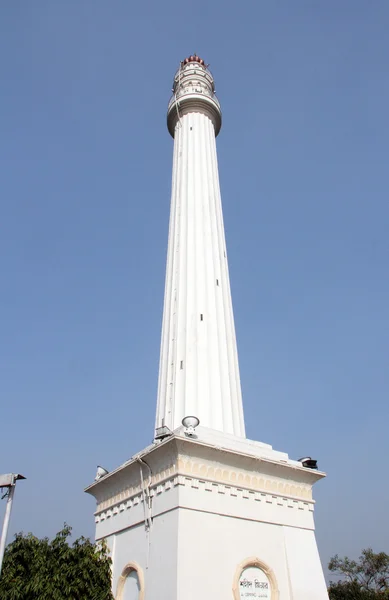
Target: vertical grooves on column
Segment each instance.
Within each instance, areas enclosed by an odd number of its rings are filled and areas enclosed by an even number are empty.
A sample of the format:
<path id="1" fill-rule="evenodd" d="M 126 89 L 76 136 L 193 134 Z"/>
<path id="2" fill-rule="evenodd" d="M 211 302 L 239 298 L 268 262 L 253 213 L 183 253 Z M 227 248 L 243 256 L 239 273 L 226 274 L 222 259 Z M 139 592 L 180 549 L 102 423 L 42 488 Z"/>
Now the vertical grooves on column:
<path id="1" fill-rule="evenodd" d="M 176 128 L 174 146 L 171 209 L 162 331 L 156 426 L 160 427 L 164 416 L 166 426 L 176 429 L 185 415 L 196 414 L 203 425 L 244 437 L 244 428 L 239 371 L 224 230 L 222 207 L 219 183 L 214 125 L 208 116 L 198 112 L 183 115 Z"/>
<path id="2" fill-rule="evenodd" d="M 172 293 L 170 310 L 171 312 L 171 324 L 169 332 L 169 346 L 167 372 L 166 402 L 167 408 L 166 412 L 167 416 L 166 423 L 169 427 L 173 426 L 175 410 L 175 380 L 176 358 L 177 330 L 178 326 L 177 317 L 177 311 L 179 299 L 179 280 L 180 258 L 180 242 L 181 196 L 180 192 L 182 176 L 182 160 L 183 144 L 186 138 L 183 134 L 182 125 L 178 124 L 176 130 L 179 136 L 179 147 L 177 167 L 177 181 L 175 207 L 175 229 L 172 276 Z"/>
<path id="3" fill-rule="evenodd" d="M 228 337 L 227 341 L 229 361 L 229 375 L 231 391 L 230 404 L 231 402 L 232 421 L 234 425 L 234 435 L 245 436 L 240 381 L 235 330 L 229 276 L 227 255 L 224 260 L 224 273 L 228 294 L 223 295 L 225 307 L 226 323 L 228 320 Z M 218 191 L 217 202 L 219 213 L 218 225 L 220 229 L 220 237 L 223 242 L 225 250 L 226 248 L 224 229 L 224 224 L 221 199 L 217 162 L 216 144 L 215 143 L 213 154 L 213 162 Z"/>
<path id="4" fill-rule="evenodd" d="M 202 253 L 201 232 L 202 228 L 201 219 L 201 203 L 199 202 L 198 183 L 197 157 L 195 140 L 196 136 L 196 127 L 192 132 L 191 143 L 191 161 L 190 168 L 193 174 L 193 193 L 192 198 L 194 214 L 194 221 L 195 239 L 194 244 L 195 266 L 194 274 L 195 292 L 195 308 L 193 317 L 194 351 L 196 358 L 196 362 L 194 372 L 194 385 L 195 387 L 193 401 L 193 414 L 199 414 L 199 400 L 203 398 L 202 368 L 202 335 L 200 335 L 200 314 L 204 313 L 203 298 L 203 294 L 201 282 L 203 263 L 201 259 Z M 193 124 L 195 120 L 195 114 L 191 114 Z"/>
<path id="5" fill-rule="evenodd" d="M 213 304 L 212 287 L 210 280 L 212 276 L 213 263 L 212 258 L 212 236 L 209 228 L 211 224 L 209 209 L 209 201 L 206 157 L 208 138 L 206 125 L 207 119 L 203 114 L 199 118 L 199 125 L 201 137 L 201 154 L 200 158 L 202 183 L 201 196 L 203 211 L 203 225 L 204 262 L 205 284 L 205 298 L 207 310 L 207 318 L 205 323 L 207 336 L 206 340 L 207 348 L 206 380 L 207 390 L 207 417 L 209 422 L 214 426 L 215 422 L 214 405 L 216 393 L 213 387 L 213 374 L 215 369 L 214 360 L 214 350 L 213 329 L 215 325 L 215 313 Z"/>
<path id="6" fill-rule="evenodd" d="M 188 260 L 189 252 L 188 248 L 190 227 L 188 227 L 188 192 L 190 184 L 189 180 L 188 161 L 189 148 L 188 131 L 188 117 L 183 117 L 182 122 L 183 134 L 185 141 L 184 145 L 181 165 L 182 175 L 182 185 L 180 190 L 182 210 L 181 225 L 183 232 L 183 237 L 181 262 L 179 276 L 179 287 L 181 296 L 179 322 L 180 350 L 186 357 L 187 351 L 187 340 L 188 330 L 187 326 L 188 296 Z M 188 369 L 186 364 L 182 374 L 177 369 L 176 376 L 177 378 L 177 373 L 183 376 L 182 385 L 177 389 L 175 398 L 176 406 L 174 417 L 174 428 L 178 427 L 181 423 L 180 415 L 184 416 L 188 382 Z M 182 358 L 177 355 L 177 364 Z"/>
<path id="7" fill-rule="evenodd" d="M 203 268 L 204 277 L 203 300 L 204 305 L 205 321 L 201 327 L 203 342 L 203 362 L 204 402 L 203 406 L 204 414 L 208 422 L 213 424 L 213 404 L 212 384 L 213 362 L 214 353 L 212 331 L 214 324 L 215 317 L 212 300 L 212 295 L 213 291 L 210 283 L 210 279 L 212 270 L 212 239 L 210 235 L 210 230 L 209 203 L 207 193 L 207 184 L 205 163 L 205 159 L 207 136 L 205 127 L 206 117 L 201 114 L 197 114 L 199 147 L 198 149 L 199 179 L 201 182 L 199 199 L 201 203 L 202 226 Z"/>
<path id="8" fill-rule="evenodd" d="M 220 301 L 220 297 L 215 296 L 217 305 L 216 312 L 217 357 L 218 355 L 219 369 L 217 375 L 217 384 L 215 381 L 215 386 L 217 390 L 217 395 L 214 400 L 219 406 L 221 425 L 224 430 L 227 430 L 225 425 L 226 413 L 224 403 L 229 396 L 228 381 L 226 374 L 226 351 L 225 340 L 224 313 L 223 306 Z M 213 261 L 218 260 L 218 249 L 219 243 L 217 225 L 217 215 L 215 211 L 215 197 L 216 193 L 215 184 L 215 179 L 212 162 L 212 148 L 215 143 L 215 133 L 213 125 L 209 119 L 206 119 L 207 141 L 207 146 L 208 178 L 210 186 L 209 193 L 209 206 L 212 213 L 213 237 L 213 255 L 216 251 L 216 256 Z M 222 289 L 218 290 L 223 293 Z M 217 290 L 215 289 L 215 295 Z"/>
<path id="9" fill-rule="evenodd" d="M 162 425 L 162 419 L 166 412 L 166 404 L 168 368 L 169 344 L 171 324 L 171 304 L 174 273 L 174 263 L 176 220 L 176 204 L 177 190 L 179 179 L 179 167 L 178 169 L 180 147 L 182 140 L 178 126 L 175 133 L 173 157 L 172 187 L 170 213 L 168 247 L 166 265 L 166 276 L 163 315 L 160 354 L 160 363 L 158 387 L 157 412 L 156 419 L 156 428 Z"/>
<path id="10" fill-rule="evenodd" d="M 190 151 L 188 168 L 191 174 L 191 180 L 192 184 L 190 197 L 190 201 L 192 205 L 193 215 L 193 234 L 194 232 L 193 247 L 194 267 L 191 275 L 193 279 L 192 283 L 193 289 L 193 311 L 191 317 L 191 341 L 193 357 L 193 374 L 191 405 L 190 414 L 198 414 L 198 399 L 199 389 L 198 385 L 199 369 L 199 348 L 198 329 L 199 325 L 198 321 L 199 317 L 199 293 L 198 278 L 199 258 L 198 233 L 199 229 L 198 216 L 198 210 L 196 188 L 196 169 L 194 145 L 194 136 L 193 131 L 190 134 Z M 191 124 L 193 124 L 194 114 L 192 113 L 189 118 L 191 119 Z"/>
<path id="11" fill-rule="evenodd" d="M 233 406 L 236 401 L 236 388 L 235 384 L 236 378 L 233 357 L 231 350 L 231 337 L 233 337 L 233 333 L 231 325 L 229 306 L 231 300 L 226 251 L 226 247 L 223 224 L 222 207 L 221 203 L 216 152 L 216 142 L 212 148 L 212 162 L 215 185 L 215 209 L 217 216 L 218 238 L 220 250 L 221 274 L 223 289 L 222 297 L 223 301 L 224 329 L 224 335 L 227 358 L 227 367 L 225 376 L 228 381 L 229 395 L 225 398 L 223 406 L 224 425 L 227 431 L 231 433 L 237 433 L 234 429 Z"/>
<path id="12" fill-rule="evenodd" d="M 205 421 L 208 417 L 206 414 L 206 390 L 207 386 L 206 367 L 207 348 L 206 345 L 206 330 L 208 317 L 206 309 L 205 296 L 205 259 L 203 209 L 202 195 L 201 168 L 200 155 L 202 151 L 201 140 L 199 125 L 199 113 L 192 114 L 193 124 L 193 157 L 194 179 L 195 190 L 194 199 L 196 209 L 196 287 L 197 309 L 195 316 L 196 329 L 197 333 L 197 365 L 198 367 L 196 375 L 197 383 L 196 413 L 198 416 L 200 409 L 199 404 L 201 400 L 201 412 Z M 200 315 L 203 315 L 203 321 L 200 320 Z"/>
<path id="13" fill-rule="evenodd" d="M 206 162 L 207 200 L 209 215 L 212 258 L 212 275 L 211 290 L 213 301 L 212 313 L 214 317 L 212 346 L 213 344 L 213 357 L 214 362 L 211 366 L 212 390 L 211 400 L 212 406 L 212 420 L 214 428 L 223 428 L 223 399 L 226 392 L 224 383 L 223 370 L 223 328 L 222 313 L 220 310 L 220 298 L 221 288 L 216 289 L 216 278 L 220 279 L 220 269 L 218 265 L 218 239 L 216 223 L 216 215 L 214 209 L 214 197 L 215 195 L 211 156 L 211 147 L 215 142 L 215 136 L 213 124 L 208 118 L 204 118 Z"/>
<path id="14" fill-rule="evenodd" d="M 187 260 L 186 267 L 188 275 L 187 280 L 187 298 L 185 330 L 187 366 L 184 395 L 185 393 L 185 413 L 189 411 L 193 408 L 193 400 L 196 388 L 194 379 L 196 368 L 196 357 L 193 345 L 193 314 L 195 307 L 195 294 L 194 285 L 195 263 L 194 244 L 195 246 L 195 233 L 194 229 L 195 223 L 195 218 L 193 200 L 191 192 L 191 183 L 193 175 L 193 171 L 190 167 L 191 153 L 191 142 L 189 138 L 185 160 L 185 167 L 187 171 L 187 185 L 185 190 L 187 206 L 187 221 L 188 225 L 187 246 Z M 186 115 L 183 118 L 187 124 L 191 115 Z M 187 134 L 188 137 L 190 129 Z"/>
<path id="15" fill-rule="evenodd" d="M 180 163 L 180 181 L 181 185 L 179 189 L 180 200 L 179 204 L 180 208 L 179 220 L 180 236 L 178 248 L 180 258 L 177 273 L 177 283 L 179 306 L 179 311 L 177 315 L 177 324 L 174 365 L 175 369 L 174 380 L 174 401 L 173 428 L 177 427 L 180 423 L 177 424 L 177 416 L 184 410 L 186 370 L 178 368 L 182 361 L 185 361 L 185 342 L 187 294 L 187 270 L 186 266 L 187 260 L 187 197 L 185 184 L 187 140 L 182 148 L 182 157 Z M 185 121 L 182 119 L 182 133 L 186 141 L 187 139 L 187 129 Z"/>

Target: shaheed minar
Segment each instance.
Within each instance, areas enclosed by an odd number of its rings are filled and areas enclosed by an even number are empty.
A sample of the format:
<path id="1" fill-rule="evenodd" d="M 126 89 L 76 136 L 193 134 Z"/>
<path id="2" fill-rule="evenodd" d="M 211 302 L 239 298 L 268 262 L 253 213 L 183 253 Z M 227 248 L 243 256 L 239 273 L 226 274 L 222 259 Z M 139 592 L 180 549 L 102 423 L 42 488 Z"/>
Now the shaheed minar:
<path id="1" fill-rule="evenodd" d="M 154 443 L 110 473 L 99 467 L 95 482 L 86 489 L 97 501 L 95 516 L 97 540 L 106 540 L 112 556 L 113 592 L 116 600 L 221 600 L 236 599 L 324 600 L 328 597 L 314 532 L 312 485 L 325 476 L 309 457 L 298 461 L 264 443 L 246 439 L 239 370 L 217 163 L 216 139 L 221 127 L 221 108 L 215 94 L 214 79 L 203 60 L 194 54 L 182 62 L 174 78 L 173 95 L 168 106 L 167 125 L 174 142 L 171 208 Z"/>

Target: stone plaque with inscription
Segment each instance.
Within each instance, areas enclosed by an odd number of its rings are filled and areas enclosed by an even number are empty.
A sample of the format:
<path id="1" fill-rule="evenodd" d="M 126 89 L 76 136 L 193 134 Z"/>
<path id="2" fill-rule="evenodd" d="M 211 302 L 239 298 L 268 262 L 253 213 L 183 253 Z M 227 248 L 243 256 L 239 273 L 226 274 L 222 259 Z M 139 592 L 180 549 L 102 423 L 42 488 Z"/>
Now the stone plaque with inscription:
<path id="1" fill-rule="evenodd" d="M 255 566 L 250 566 L 243 570 L 239 579 L 239 596 L 241 600 L 257 600 L 255 599 L 267 600 L 271 600 L 271 585 L 267 576 L 263 570 Z"/>

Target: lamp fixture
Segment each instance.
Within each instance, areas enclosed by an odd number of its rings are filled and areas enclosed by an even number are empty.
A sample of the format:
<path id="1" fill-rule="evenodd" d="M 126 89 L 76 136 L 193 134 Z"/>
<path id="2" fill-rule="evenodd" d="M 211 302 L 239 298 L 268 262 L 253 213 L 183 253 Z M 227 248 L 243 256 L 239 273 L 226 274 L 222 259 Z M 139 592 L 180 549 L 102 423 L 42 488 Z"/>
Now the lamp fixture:
<path id="1" fill-rule="evenodd" d="M 182 424 L 185 428 L 184 432 L 186 436 L 193 437 L 195 434 L 195 430 L 197 426 L 198 426 L 200 422 L 198 418 L 195 416 L 187 416 L 182 419 Z"/>

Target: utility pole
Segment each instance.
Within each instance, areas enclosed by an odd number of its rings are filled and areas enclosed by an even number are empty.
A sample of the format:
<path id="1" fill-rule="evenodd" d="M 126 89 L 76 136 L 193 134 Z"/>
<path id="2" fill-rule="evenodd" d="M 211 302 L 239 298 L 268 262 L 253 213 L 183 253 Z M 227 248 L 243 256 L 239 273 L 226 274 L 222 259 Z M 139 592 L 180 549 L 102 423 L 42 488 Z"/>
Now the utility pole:
<path id="1" fill-rule="evenodd" d="M 3 498 L 7 496 L 7 503 L 5 513 L 0 541 L 0 574 L 1 576 L 2 565 L 4 556 L 6 541 L 10 519 L 16 483 L 17 480 L 25 479 L 24 475 L 11 473 L 7 474 L 0 475 L 0 488 L 6 488 L 7 490 Z"/>

